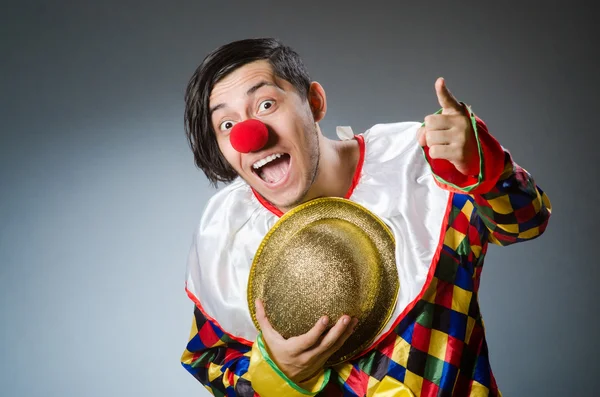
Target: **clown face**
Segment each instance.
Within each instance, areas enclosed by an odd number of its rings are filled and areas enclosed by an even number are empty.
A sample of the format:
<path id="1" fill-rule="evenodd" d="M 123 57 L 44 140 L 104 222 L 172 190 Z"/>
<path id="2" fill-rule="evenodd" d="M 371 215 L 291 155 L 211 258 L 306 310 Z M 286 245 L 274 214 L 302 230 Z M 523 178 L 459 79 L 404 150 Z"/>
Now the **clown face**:
<path id="1" fill-rule="evenodd" d="M 291 83 L 275 76 L 268 61 L 257 61 L 240 67 L 215 84 L 209 99 L 209 106 L 211 110 L 211 120 L 220 150 L 228 162 L 243 179 L 262 196 L 276 206 L 284 211 L 302 202 L 307 195 L 316 177 L 319 161 L 319 131 L 316 123 L 324 115 L 325 97 L 321 86 L 316 83 L 311 84 L 308 100 L 302 98 Z M 231 136 L 232 130 L 235 125 L 251 119 L 259 120 L 267 126 L 268 138 L 265 145 L 250 145 L 251 149 L 238 151 L 241 147 L 232 145 Z"/>

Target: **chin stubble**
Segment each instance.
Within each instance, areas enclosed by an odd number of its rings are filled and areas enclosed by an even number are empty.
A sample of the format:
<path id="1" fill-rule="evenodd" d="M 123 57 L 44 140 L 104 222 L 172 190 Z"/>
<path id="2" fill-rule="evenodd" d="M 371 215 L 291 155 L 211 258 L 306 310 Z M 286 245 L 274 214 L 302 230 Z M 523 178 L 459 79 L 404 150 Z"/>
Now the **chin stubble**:
<path id="1" fill-rule="evenodd" d="M 315 164 L 314 168 L 311 173 L 307 175 L 306 182 L 306 186 L 304 190 L 295 201 L 285 204 L 279 208 L 291 208 L 296 206 L 302 203 L 304 199 L 311 187 L 315 181 L 318 173 L 320 158 L 320 146 L 317 129 L 315 125 L 312 125 L 313 140 L 315 138 L 315 143 L 312 150 L 309 158 L 310 164 Z"/>

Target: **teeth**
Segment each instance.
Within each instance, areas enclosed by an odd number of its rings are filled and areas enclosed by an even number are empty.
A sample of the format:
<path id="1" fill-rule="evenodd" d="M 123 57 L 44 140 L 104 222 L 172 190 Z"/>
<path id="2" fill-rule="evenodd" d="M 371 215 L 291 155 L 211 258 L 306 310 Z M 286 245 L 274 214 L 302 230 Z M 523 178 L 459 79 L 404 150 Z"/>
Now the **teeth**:
<path id="1" fill-rule="evenodd" d="M 254 163 L 253 166 L 254 169 L 258 169 L 265 165 L 266 164 L 282 156 L 284 154 L 278 153 L 277 153 L 269 156 Z"/>

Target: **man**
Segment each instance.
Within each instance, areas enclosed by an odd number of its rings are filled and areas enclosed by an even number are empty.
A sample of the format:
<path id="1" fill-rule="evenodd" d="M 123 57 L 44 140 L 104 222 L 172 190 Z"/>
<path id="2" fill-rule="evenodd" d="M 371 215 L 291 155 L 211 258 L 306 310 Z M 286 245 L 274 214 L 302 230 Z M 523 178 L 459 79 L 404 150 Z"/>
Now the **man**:
<path id="1" fill-rule="evenodd" d="M 273 39 L 258 39 L 231 42 L 208 55 L 192 77 L 186 93 L 186 130 L 196 162 L 212 183 L 230 183 L 208 202 L 190 252 L 186 290 L 195 305 L 192 333 L 182 357 L 182 365 L 215 395 L 264 396 L 361 396 L 500 395 L 490 368 L 482 320 L 477 301 L 480 274 L 488 242 L 505 245 L 534 238 L 543 233 L 550 215 L 550 204 L 544 193 L 488 132 L 484 123 L 453 97 L 442 78 L 434 86 L 442 110 L 425 118 L 424 123 L 378 124 L 363 134 L 332 141 L 322 135 L 318 123 L 326 115 L 327 103 L 323 86 L 311 81 L 297 53 Z M 379 216 L 393 231 L 398 245 L 396 255 L 401 288 L 391 321 L 369 349 L 358 357 L 328 369 L 323 366 L 350 335 L 357 320 L 343 315 L 326 334 L 328 318 L 322 318 L 308 333 L 284 340 L 268 323 L 261 301 L 255 302 L 261 334 L 252 323 L 246 301 L 248 273 L 255 252 L 264 236 L 283 213 L 316 197 L 343 197 L 361 204 Z M 249 151 L 232 144 L 232 130 L 250 120 L 258 120 L 268 126 L 266 141 Z"/>

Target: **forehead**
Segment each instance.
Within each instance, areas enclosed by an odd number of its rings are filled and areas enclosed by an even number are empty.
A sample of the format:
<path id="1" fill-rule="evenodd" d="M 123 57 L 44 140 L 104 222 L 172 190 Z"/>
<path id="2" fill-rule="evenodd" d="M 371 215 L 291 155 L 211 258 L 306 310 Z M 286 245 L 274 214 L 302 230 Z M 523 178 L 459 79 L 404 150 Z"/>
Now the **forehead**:
<path id="1" fill-rule="evenodd" d="M 269 62 L 265 60 L 261 60 L 246 64 L 236 69 L 215 84 L 210 94 L 209 101 L 211 104 L 219 98 L 224 98 L 230 93 L 237 96 L 245 88 L 259 80 L 263 80 L 277 84 L 279 79 L 277 79 Z"/>

